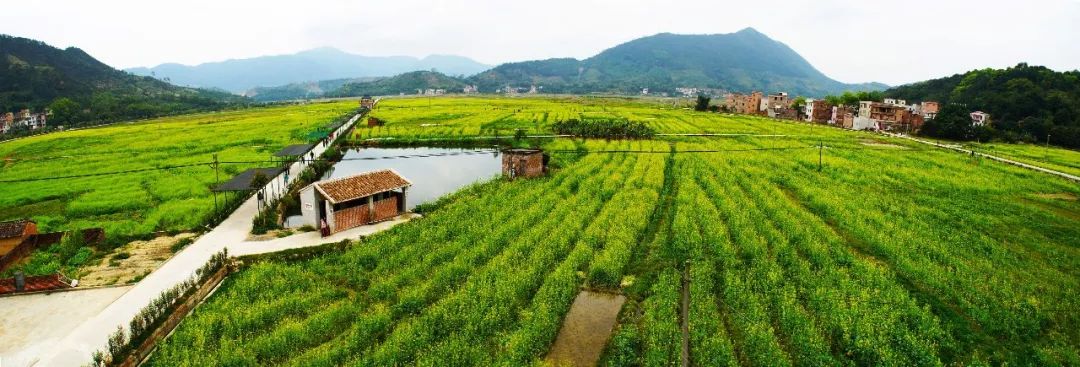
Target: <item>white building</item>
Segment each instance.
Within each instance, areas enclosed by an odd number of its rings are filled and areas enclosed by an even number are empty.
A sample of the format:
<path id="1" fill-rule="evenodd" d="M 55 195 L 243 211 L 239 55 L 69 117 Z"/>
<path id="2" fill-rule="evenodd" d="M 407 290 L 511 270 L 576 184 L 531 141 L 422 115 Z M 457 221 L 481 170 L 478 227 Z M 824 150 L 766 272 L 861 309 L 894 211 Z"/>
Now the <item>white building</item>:
<path id="1" fill-rule="evenodd" d="M 988 124 L 990 120 L 990 114 L 980 111 L 970 112 L 970 116 L 973 126 L 983 126 Z"/>

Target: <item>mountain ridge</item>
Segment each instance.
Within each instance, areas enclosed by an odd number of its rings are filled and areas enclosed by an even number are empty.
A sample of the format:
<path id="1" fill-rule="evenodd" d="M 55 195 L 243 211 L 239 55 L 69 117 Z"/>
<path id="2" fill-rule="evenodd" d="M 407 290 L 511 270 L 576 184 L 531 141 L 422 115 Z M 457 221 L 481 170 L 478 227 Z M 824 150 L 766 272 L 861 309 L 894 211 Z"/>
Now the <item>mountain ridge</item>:
<path id="1" fill-rule="evenodd" d="M 373 77 L 386 77 L 412 71 L 435 69 L 451 75 L 472 75 L 492 67 L 462 56 L 435 54 L 419 58 L 408 56 L 368 56 L 349 53 L 332 47 L 320 47 L 291 54 L 260 56 L 203 63 L 195 65 L 186 65 L 175 63 L 165 63 L 157 66 L 129 68 L 124 70 L 137 75 L 151 76 L 182 85 L 220 88 L 239 94 L 261 87 L 283 86 L 288 84 L 317 82 L 328 80 Z"/>

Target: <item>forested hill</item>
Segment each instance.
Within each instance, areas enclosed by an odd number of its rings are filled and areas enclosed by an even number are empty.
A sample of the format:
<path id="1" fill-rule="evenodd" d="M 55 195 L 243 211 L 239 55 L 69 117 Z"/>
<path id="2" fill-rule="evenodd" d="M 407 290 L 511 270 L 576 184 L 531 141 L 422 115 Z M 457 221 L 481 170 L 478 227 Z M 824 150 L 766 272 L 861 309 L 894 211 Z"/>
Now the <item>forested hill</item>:
<path id="1" fill-rule="evenodd" d="M 50 125 L 77 125 L 147 117 L 224 107 L 229 104 L 243 102 L 243 98 L 223 92 L 179 87 L 152 78 L 135 76 L 115 69 L 97 60 L 78 48 L 59 49 L 39 41 L 0 34 L 0 111 L 7 112 L 28 108 L 38 111 L 51 107 L 54 114 L 49 121 Z"/>
<path id="2" fill-rule="evenodd" d="M 885 95 L 914 101 L 933 100 L 963 106 L 962 110 L 967 112 L 979 110 L 990 113 L 992 122 L 992 135 L 1009 140 L 1044 141 L 1049 133 L 1053 144 L 1080 149 L 1080 71 L 1057 72 L 1042 66 L 1032 66 L 1022 63 L 1016 66 L 1004 69 L 983 69 L 932 80 L 897 87 L 887 90 Z M 955 138 L 965 138 L 962 136 L 951 136 Z"/>
<path id="3" fill-rule="evenodd" d="M 658 92 L 671 92 L 680 87 L 716 88 L 739 92 L 756 90 L 770 92 L 785 91 L 796 95 L 819 96 L 847 91 L 880 90 L 888 87 L 879 83 L 845 84 L 825 76 L 791 48 L 751 28 L 730 34 L 696 35 L 681 35 L 665 33 L 638 39 L 613 47 L 585 60 L 565 58 L 504 64 L 469 79 L 483 90 L 491 90 L 509 85 L 515 87 L 543 86 L 545 92 L 564 93 L 612 92 L 619 93 L 638 93 L 643 87 Z"/>
<path id="4" fill-rule="evenodd" d="M 463 88 L 466 84 L 463 80 L 432 71 L 416 71 L 402 74 L 392 77 L 368 82 L 350 83 L 344 85 L 338 89 L 326 94 L 327 97 L 345 97 L 367 95 L 397 95 L 401 93 L 410 94 L 416 94 L 418 89 L 444 89 L 449 93 L 461 93 Z"/>

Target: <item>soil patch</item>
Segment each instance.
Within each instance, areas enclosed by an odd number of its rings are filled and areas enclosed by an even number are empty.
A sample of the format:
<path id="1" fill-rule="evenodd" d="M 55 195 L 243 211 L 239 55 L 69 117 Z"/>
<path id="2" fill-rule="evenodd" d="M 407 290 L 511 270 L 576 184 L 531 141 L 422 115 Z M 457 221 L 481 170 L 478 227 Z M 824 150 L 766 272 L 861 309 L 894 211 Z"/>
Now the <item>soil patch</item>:
<path id="1" fill-rule="evenodd" d="M 908 147 L 894 144 L 868 140 L 859 141 L 862 145 L 874 147 L 882 147 L 900 149 L 909 149 Z"/>
<path id="2" fill-rule="evenodd" d="M 156 269 L 173 256 L 172 246 L 182 239 L 195 237 L 195 233 L 182 233 L 175 236 L 164 236 L 145 241 L 134 241 L 118 248 L 100 260 L 97 264 L 83 268 L 84 274 L 79 280 L 79 287 L 85 287 L 132 283 L 135 282 Z"/>
<path id="3" fill-rule="evenodd" d="M 288 229 L 283 229 L 279 230 L 272 230 L 267 232 L 263 234 L 249 234 L 246 239 L 246 241 L 253 242 L 269 241 L 275 239 L 289 236 L 296 233 L 295 231 Z"/>
<path id="4" fill-rule="evenodd" d="M 625 296 L 613 294 L 588 291 L 582 291 L 575 299 L 570 309 L 548 356 L 545 360 L 553 365 L 566 366 L 592 366 L 596 365 L 606 344 L 609 340 L 620 310 L 626 300 Z"/>
<path id="5" fill-rule="evenodd" d="M 1077 201 L 1078 197 L 1070 193 L 1040 193 L 1033 195 L 1045 199 L 1051 199 L 1069 201 Z"/>

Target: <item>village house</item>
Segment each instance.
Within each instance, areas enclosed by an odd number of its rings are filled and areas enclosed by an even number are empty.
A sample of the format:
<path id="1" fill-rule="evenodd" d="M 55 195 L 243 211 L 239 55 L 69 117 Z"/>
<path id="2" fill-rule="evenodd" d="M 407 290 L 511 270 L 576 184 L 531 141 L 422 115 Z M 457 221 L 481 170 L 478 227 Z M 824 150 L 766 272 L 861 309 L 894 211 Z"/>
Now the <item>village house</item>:
<path id="1" fill-rule="evenodd" d="M 373 109 L 375 105 L 376 101 L 369 95 L 365 95 L 361 98 L 360 102 L 360 106 L 369 110 Z"/>
<path id="2" fill-rule="evenodd" d="M 6 112 L 8 113 L 0 114 L 0 134 L 5 134 L 9 132 L 14 126 L 14 114 L 10 112 Z"/>
<path id="3" fill-rule="evenodd" d="M 405 212 L 406 208 L 406 191 L 413 183 L 392 169 L 383 169 L 336 179 L 315 182 L 300 190 L 303 223 L 322 230 L 324 236 L 363 225 L 391 219 Z"/>
<path id="4" fill-rule="evenodd" d="M 990 114 L 980 111 L 970 112 L 970 116 L 972 123 L 972 125 L 977 126 L 984 126 L 990 124 Z"/>
<path id="5" fill-rule="evenodd" d="M 808 122 L 821 123 L 826 123 L 833 119 L 833 107 L 824 100 L 818 99 L 806 99 L 805 112 L 804 120 Z"/>
<path id="6" fill-rule="evenodd" d="M 502 152 L 502 169 L 503 175 L 511 179 L 518 178 L 529 178 L 541 176 L 545 173 L 549 159 L 540 149 L 507 149 Z"/>
<path id="7" fill-rule="evenodd" d="M 2 257 L 10 252 L 29 237 L 38 233 L 36 222 L 28 219 L 21 219 L 12 221 L 0 222 L 0 257 Z"/>
<path id="8" fill-rule="evenodd" d="M 935 118 L 939 110 L 939 106 L 938 102 L 930 101 L 925 101 L 921 103 L 921 113 L 924 118 L 928 120 Z"/>
<path id="9" fill-rule="evenodd" d="M 832 109 L 832 115 L 830 121 L 831 124 L 848 129 L 853 129 L 853 127 L 855 116 L 854 112 L 848 107 L 844 106 L 834 106 Z"/>
<path id="10" fill-rule="evenodd" d="M 463 89 L 463 94 L 474 94 L 478 93 L 478 87 L 475 85 L 466 85 Z"/>

